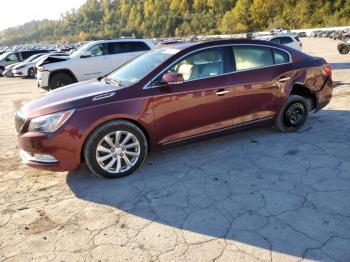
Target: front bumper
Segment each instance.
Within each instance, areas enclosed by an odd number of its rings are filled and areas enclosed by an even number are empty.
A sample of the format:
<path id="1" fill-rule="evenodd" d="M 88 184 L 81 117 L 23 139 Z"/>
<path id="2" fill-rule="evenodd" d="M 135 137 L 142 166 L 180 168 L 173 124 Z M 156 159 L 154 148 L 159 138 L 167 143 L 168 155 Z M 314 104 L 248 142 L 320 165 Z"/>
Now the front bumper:
<path id="1" fill-rule="evenodd" d="M 67 129 L 53 133 L 44 133 L 32 132 L 20 133 L 17 137 L 20 150 L 21 149 L 20 153 L 23 163 L 29 166 L 40 169 L 52 171 L 70 171 L 79 168 L 80 164 L 80 144 L 78 139 L 71 134 L 74 134 L 74 130 Z"/>
<path id="2" fill-rule="evenodd" d="M 8 70 L 5 69 L 4 73 L 3 71 L 3 76 L 6 77 L 13 77 L 13 74 L 12 69 L 8 69 Z"/>
<path id="3" fill-rule="evenodd" d="M 38 83 L 38 87 L 43 88 L 47 88 L 49 85 L 49 78 L 50 72 L 48 71 L 41 71 L 43 72 L 37 71 L 37 77 Z"/>

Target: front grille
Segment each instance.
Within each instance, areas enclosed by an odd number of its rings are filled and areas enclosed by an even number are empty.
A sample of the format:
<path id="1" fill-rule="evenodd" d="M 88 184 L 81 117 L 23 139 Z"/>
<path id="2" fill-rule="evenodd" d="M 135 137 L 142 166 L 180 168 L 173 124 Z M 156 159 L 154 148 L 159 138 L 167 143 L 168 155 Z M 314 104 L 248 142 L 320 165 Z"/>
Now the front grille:
<path id="1" fill-rule="evenodd" d="M 16 113 L 15 116 L 15 125 L 17 133 L 19 133 L 23 127 L 24 123 L 25 123 L 25 119 L 21 112 L 20 111 Z"/>

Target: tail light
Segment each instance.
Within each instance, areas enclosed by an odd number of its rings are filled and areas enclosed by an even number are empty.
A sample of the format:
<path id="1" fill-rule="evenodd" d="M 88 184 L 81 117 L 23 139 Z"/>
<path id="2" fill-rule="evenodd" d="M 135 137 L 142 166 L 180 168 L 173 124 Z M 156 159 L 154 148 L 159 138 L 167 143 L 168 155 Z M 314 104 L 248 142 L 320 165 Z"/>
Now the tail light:
<path id="1" fill-rule="evenodd" d="M 332 76 L 332 69 L 330 65 L 328 64 L 324 64 L 322 67 L 325 73 L 331 78 Z"/>

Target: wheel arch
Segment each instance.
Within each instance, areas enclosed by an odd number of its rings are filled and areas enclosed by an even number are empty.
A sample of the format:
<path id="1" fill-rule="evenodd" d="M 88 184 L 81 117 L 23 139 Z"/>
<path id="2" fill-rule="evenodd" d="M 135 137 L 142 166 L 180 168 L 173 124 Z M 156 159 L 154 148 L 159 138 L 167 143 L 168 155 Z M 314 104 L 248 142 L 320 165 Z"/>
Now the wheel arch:
<path id="1" fill-rule="evenodd" d="M 138 121 L 134 119 L 126 117 L 115 117 L 101 122 L 94 126 L 88 130 L 87 134 L 84 135 L 82 144 L 80 148 L 80 164 L 84 162 L 85 161 L 84 156 L 84 150 L 86 142 L 94 130 L 99 127 L 109 122 L 115 121 L 118 120 L 122 120 L 127 121 L 135 125 L 139 128 L 141 129 L 141 130 L 144 134 L 146 138 L 148 146 L 148 151 L 150 151 L 151 145 L 151 141 L 149 133 L 145 127 Z"/>
<path id="2" fill-rule="evenodd" d="M 73 72 L 69 69 L 65 68 L 66 69 L 59 69 L 51 71 L 49 77 L 48 82 L 49 84 L 51 79 L 55 74 L 60 73 L 65 73 L 71 76 L 75 82 L 78 82 L 77 78 Z"/>
<path id="3" fill-rule="evenodd" d="M 292 95 L 298 95 L 303 97 L 312 101 L 312 104 L 310 109 L 315 109 L 317 105 L 317 100 L 316 95 L 311 88 L 310 88 L 306 85 L 302 83 L 296 82 L 295 84 L 294 82 L 289 91 L 289 96 Z"/>

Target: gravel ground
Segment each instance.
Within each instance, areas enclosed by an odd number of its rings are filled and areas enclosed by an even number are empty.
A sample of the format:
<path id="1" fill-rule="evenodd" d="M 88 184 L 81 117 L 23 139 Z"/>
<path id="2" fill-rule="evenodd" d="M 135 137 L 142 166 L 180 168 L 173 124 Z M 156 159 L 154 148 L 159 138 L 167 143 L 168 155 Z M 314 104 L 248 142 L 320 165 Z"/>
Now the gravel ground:
<path id="1" fill-rule="evenodd" d="M 332 261 L 350 261 L 350 82 L 350 55 L 342 56 L 337 53 L 335 41 L 324 39 L 303 39 L 305 52 L 325 57 L 335 69 L 334 76 L 336 87 L 332 103 L 324 110 L 311 116 L 304 129 L 294 134 L 282 134 L 271 128 L 255 129 L 151 154 L 142 168 L 132 176 L 114 181 L 95 178 L 85 168 L 73 172 L 55 173 L 36 170 L 22 165 L 19 158 L 13 116 L 23 103 L 45 93 L 36 87 L 34 80 L 0 78 L 0 102 L 2 123 L 0 131 L 0 261 L 240 261 L 292 261 L 309 260 Z"/>

